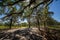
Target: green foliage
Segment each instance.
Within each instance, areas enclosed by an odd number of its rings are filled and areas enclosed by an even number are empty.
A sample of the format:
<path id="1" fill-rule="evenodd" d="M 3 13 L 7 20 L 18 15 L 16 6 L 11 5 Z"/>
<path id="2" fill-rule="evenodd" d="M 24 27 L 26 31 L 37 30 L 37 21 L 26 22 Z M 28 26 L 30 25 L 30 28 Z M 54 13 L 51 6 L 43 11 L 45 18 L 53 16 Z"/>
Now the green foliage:
<path id="1" fill-rule="evenodd" d="M 38 25 L 39 28 L 41 24 L 44 25 L 45 21 L 49 27 L 50 25 L 54 25 L 58 23 L 57 21 L 54 20 L 51 15 L 53 12 L 49 12 L 48 10 L 50 9 L 48 8 L 49 7 L 48 4 L 52 3 L 50 1 L 46 1 L 46 2 L 44 0 L 36 0 L 34 1 L 32 0 L 32 1 L 26 1 L 27 0 L 21 1 L 21 0 L 3 0 L 3 2 L 0 2 L 0 5 L 1 7 L 0 7 L 0 13 L 1 13 L 0 15 L 2 14 L 5 15 L 5 17 L 1 19 L 4 19 L 4 21 L 7 21 L 7 23 L 4 24 L 5 26 L 12 26 L 12 25 L 17 24 L 18 25 L 19 24 L 20 25 L 18 21 L 19 21 L 19 19 L 24 21 L 26 19 L 27 22 L 28 22 L 28 24 L 27 23 L 21 23 L 22 26 L 28 26 L 29 25 L 29 26 L 34 26 L 34 25 L 37 26 Z M 10 25 L 10 22 L 11 22 L 11 25 Z M 9 23 L 8 20 L 9 20 Z M 13 19 L 11 20 L 11 19 Z M 33 2 L 32 1 L 33 1 Z M 49 2 L 50 2 L 50 3 Z M 17 23 L 18 23 L 18 24 Z M 60 24 L 60 23 L 59 23 Z M 46 25 L 46 24 L 45 25 Z"/>
<path id="2" fill-rule="evenodd" d="M 23 27 L 27 27 L 28 25 L 28 24 L 24 22 L 24 23 L 19 24 Z"/>

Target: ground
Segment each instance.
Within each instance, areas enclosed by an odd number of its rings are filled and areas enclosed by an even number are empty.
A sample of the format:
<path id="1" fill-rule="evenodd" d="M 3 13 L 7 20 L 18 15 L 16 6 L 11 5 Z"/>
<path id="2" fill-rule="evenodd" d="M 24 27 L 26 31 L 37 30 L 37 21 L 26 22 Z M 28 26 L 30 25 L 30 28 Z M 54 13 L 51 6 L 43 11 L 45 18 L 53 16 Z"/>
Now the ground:
<path id="1" fill-rule="evenodd" d="M 60 30 L 51 29 L 50 31 L 50 28 L 48 34 L 46 31 L 46 37 L 45 37 L 42 35 L 44 32 L 45 31 L 39 31 L 38 28 L 34 28 L 36 27 L 32 28 L 20 28 L 14 29 L 4 30 L 0 31 L 0 40 L 60 40 Z M 42 34 L 41 34 L 41 33 L 42 33 Z"/>

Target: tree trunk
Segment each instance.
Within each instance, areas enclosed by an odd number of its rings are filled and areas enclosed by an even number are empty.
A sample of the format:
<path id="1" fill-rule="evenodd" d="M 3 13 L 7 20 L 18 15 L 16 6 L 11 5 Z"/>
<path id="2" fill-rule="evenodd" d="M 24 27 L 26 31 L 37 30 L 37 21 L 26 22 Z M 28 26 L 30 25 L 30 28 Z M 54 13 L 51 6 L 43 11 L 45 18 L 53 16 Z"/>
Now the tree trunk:
<path id="1" fill-rule="evenodd" d="M 30 28 L 31 27 L 30 22 L 30 18 L 29 16 L 27 22 L 28 20 L 28 27 Z"/>
<path id="2" fill-rule="evenodd" d="M 12 25 L 12 17 L 10 20 L 10 24 L 9 29 L 11 29 Z"/>
<path id="3" fill-rule="evenodd" d="M 29 24 L 29 29 L 31 27 L 30 22 L 28 22 Z"/>
<path id="4" fill-rule="evenodd" d="M 38 16 L 36 19 L 37 19 L 37 25 L 40 32 L 40 24 Z"/>

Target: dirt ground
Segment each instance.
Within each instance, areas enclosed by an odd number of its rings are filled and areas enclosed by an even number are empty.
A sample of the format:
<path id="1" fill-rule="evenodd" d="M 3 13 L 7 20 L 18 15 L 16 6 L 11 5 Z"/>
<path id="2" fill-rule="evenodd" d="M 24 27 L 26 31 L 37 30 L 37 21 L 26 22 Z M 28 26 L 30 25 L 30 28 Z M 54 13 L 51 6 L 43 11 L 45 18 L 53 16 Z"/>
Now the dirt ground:
<path id="1" fill-rule="evenodd" d="M 18 28 L 16 29 L 12 29 L 0 30 L 0 40 L 60 40 L 60 30 L 51 29 L 51 31 L 49 28 L 49 32 L 46 32 L 44 37 L 44 31 L 40 30 L 42 31 L 39 31 L 38 28 Z"/>

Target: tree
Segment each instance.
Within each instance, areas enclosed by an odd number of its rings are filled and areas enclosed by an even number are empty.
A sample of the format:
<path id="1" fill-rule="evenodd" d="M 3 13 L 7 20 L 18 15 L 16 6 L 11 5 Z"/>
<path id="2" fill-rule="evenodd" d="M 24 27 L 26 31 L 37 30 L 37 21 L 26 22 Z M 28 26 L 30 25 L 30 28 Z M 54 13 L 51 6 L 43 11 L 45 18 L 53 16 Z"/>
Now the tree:
<path id="1" fill-rule="evenodd" d="M 14 15 L 19 15 L 23 19 L 24 18 L 24 15 L 26 16 L 24 11 L 27 10 L 27 12 L 29 12 L 30 11 L 30 13 L 28 13 L 27 18 L 29 19 L 28 22 L 29 22 L 29 27 L 30 27 L 30 16 L 33 14 L 33 10 L 36 14 L 38 16 L 36 18 L 37 20 L 38 27 L 40 25 L 40 22 L 39 21 L 41 20 L 39 19 L 40 17 L 39 16 L 42 15 L 41 17 L 42 17 L 42 20 L 41 21 L 44 20 L 43 22 L 45 27 L 45 22 L 46 22 L 46 19 L 45 19 L 47 15 L 46 12 L 45 12 L 48 5 L 49 5 L 50 3 L 53 2 L 53 0 L 38 0 L 38 3 L 37 0 L 34 0 L 32 1 L 32 0 L 29 1 L 26 1 L 26 0 L 18 0 L 18 1 L 16 0 L 16 1 L 13 1 L 11 0 L 9 1 L 7 0 L 7 1 L 2 1 L 0 6 L 2 7 L 3 6 L 4 8 L 6 8 L 6 6 L 10 7 L 10 9 L 12 13 L 9 12 L 8 14 L 6 14 L 6 16 L 4 18 L 6 18 L 6 17 L 10 18 L 11 17 L 10 21 L 11 20 L 11 24 L 12 24 L 12 20 L 18 16 L 14 16 Z M 42 14 L 39 15 L 37 12 L 38 10 L 36 12 L 34 10 L 39 8 L 38 7 L 40 7 L 40 5 L 44 5 L 42 6 L 42 10 L 39 10 L 39 11 L 43 11 Z M 21 9 L 20 10 L 18 10 L 19 11 L 15 10 L 15 8 L 13 6 L 15 5 L 19 5 L 19 7 L 21 7 Z M 11 10 L 12 7 L 14 8 L 14 10 Z M 8 4 L 6 4 L 7 2 Z M 30 10 L 32 10 L 31 12 Z M 4 13 L 6 12 L 4 11 Z M 5 10 L 3 9 L 3 10 Z M 11 27 L 11 25 L 10 26 Z M 17 12 L 16 11 L 17 11 Z M 32 12 L 32 13 L 31 13 Z M 43 15 L 42 15 L 43 14 Z M 29 17 L 28 17 L 29 16 Z"/>

